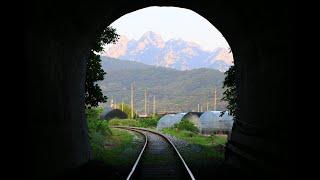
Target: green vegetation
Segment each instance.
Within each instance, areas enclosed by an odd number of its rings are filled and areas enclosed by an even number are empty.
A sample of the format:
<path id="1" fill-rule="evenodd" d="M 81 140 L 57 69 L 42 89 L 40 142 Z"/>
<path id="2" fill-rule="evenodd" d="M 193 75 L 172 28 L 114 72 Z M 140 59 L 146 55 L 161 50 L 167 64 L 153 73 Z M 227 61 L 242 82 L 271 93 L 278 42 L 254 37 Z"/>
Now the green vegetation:
<path id="1" fill-rule="evenodd" d="M 179 151 L 180 150 L 185 158 L 190 161 L 194 161 L 213 159 L 217 160 L 218 159 L 222 160 L 224 157 L 224 145 L 226 144 L 227 140 L 227 136 L 225 135 L 219 135 L 205 136 L 200 134 L 185 130 L 180 130 L 177 128 L 166 128 L 161 131 L 165 134 L 168 134 L 173 136 L 181 140 L 188 142 L 188 144 L 183 148 L 180 147 Z M 197 151 L 197 153 L 195 153 L 195 148 Z"/>
<path id="2" fill-rule="evenodd" d="M 131 132 L 124 130 L 119 129 L 111 128 L 112 136 L 111 136 L 105 140 L 104 150 L 101 157 L 98 159 L 102 160 L 112 166 L 125 165 L 132 165 L 140 151 L 144 141 L 143 137 L 139 137 L 135 134 Z"/>
<path id="3" fill-rule="evenodd" d="M 139 127 L 148 128 L 156 128 L 158 122 L 160 118 L 159 116 L 154 116 L 156 117 L 143 118 L 139 118 L 137 119 L 139 123 Z"/>
<path id="4" fill-rule="evenodd" d="M 224 135 L 217 135 L 207 136 L 198 134 L 198 129 L 194 125 L 194 124 L 188 121 L 182 121 L 173 128 L 167 128 L 163 129 L 162 133 L 168 134 L 174 136 L 179 139 L 188 142 L 185 148 L 179 149 L 188 160 L 189 161 L 195 161 L 193 160 L 199 161 L 199 159 L 209 159 L 222 160 L 224 157 L 224 146 L 227 141 L 227 137 Z M 125 126 L 136 127 L 151 128 L 155 128 L 159 119 L 159 117 L 155 118 L 150 118 L 128 119 L 113 119 L 109 121 L 109 126 Z M 121 147 L 119 147 L 119 148 L 121 152 Z M 156 159 L 153 160 L 156 161 Z"/>
<path id="5" fill-rule="evenodd" d="M 156 128 L 158 120 L 161 118 L 157 116 L 155 117 L 146 118 L 128 119 L 113 119 L 109 121 L 109 125 L 112 126 L 127 126 L 134 127 L 151 128 Z"/>
<path id="6" fill-rule="evenodd" d="M 99 115 L 103 112 L 103 108 L 89 108 L 91 109 L 86 109 L 85 112 L 87 120 L 92 120 L 99 119 Z"/>
<path id="7" fill-rule="evenodd" d="M 93 155 L 95 159 L 101 159 L 103 158 L 104 148 L 105 139 L 112 134 L 112 133 L 108 126 L 108 122 L 99 120 L 99 115 L 103 110 L 104 109 L 92 108 L 90 109 L 86 109 L 86 114 L 88 125 L 88 129 L 89 139 L 92 149 Z"/>
<path id="8" fill-rule="evenodd" d="M 123 130 L 113 128 L 109 129 L 109 126 L 122 126 L 139 127 L 155 129 L 158 121 L 160 117 L 157 116 L 153 118 L 121 119 L 113 119 L 109 121 L 102 121 L 98 119 L 102 109 L 94 108 L 92 109 L 87 109 L 86 112 L 88 122 L 90 142 L 92 147 L 94 159 L 102 160 L 111 165 L 123 165 L 130 162 L 133 162 L 143 143 L 143 138 L 138 136 L 134 133 Z M 188 142 L 185 146 L 179 149 L 186 159 L 186 160 L 203 164 L 204 160 L 223 160 L 224 156 L 224 146 L 227 141 L 227 135 L 215 135 L 207 136 L 199 134 L 197 129 L 190 121 L 181 121 L 180 123 L 171 128 L 166 128 L 162 130 L 163 133 L 175 136 L 177 139 Z"/>
<path id="9" fill-rule="evenodd" d="M 216 135 L 206 136 L 192 132 L 184 130 L 180 130 L 173 128 L 166 128 L 162 130 L 163 133 L 172 135 L 178 138 L 186 141 L 189 143 L 193 144 L 197 144 L 207 146 L 214 146 L 225 145 L 227 141 L 227 140 L 226 136 L 222 135 Z"/>
<path id="10" fill-rule="evenodd" d="M 175 128 L 166 128 L 168 129 L 163 129 L 163 133 L 176 137 L 177 140 L 173 140 L 179 150 L 179 151 L 187 163 L 189 167 L 193 172 L 195 176 L 201 177 L 202 173 L 205 173 L 217 171 L 223 164 L 225 155 L 225 145 L 227 141 L 227 135 L 218 135 L 206 136 L 188 131 L 184 130 L 180 130 Z M 203 179 L 206 179 L 207 176 L 203 175 Z"/>
<path id="11" fill-rule="evenodd" d="M 225 91 L 223 92 L 223 96 L 222 100 L 228 102 L 227 108 L 232 116 L 236 117 L 237 99 L 236 80 L 235 75 L 236 77 L 236 68 L 233 64 L 225 73 L 226 76 L 224 81 L 223 84 L 223 88 L 225 88 Z"/>
<path id="12" fill-rule="evenodd" d="M 96 107 L 97 107 L 99 102 L 106 102 L 107 98 L 107 97 L 103 95 L 102 91 L 99 86 L 96 82 L 104 79 L 104 75 L 106 74 L 102 68 L 101 63 L 100 55 L 96 54 L 98 53 L 102 51 L 103 51 L 103 47 L 105 44 L 114 43 L 118 40 L 119 36 L 114 28 L 110 27 L 108 27 L 102 31 L 100 36 L 98 37 L 96 42 L 94 43 L 89 55 L 86 66 L 86 71 L 85 92 L 85 104 L 87 108 Z"/>
<path id="13" fill-rule="evenodd" d="M 217 99 L 222 98 L 223 89 L 222 88 L 222 83 L 225 77 L 224 73 L 217 70 L 204 68 L 185 71 L 180 71 L 173 69 L 147 65 L 136 62 L 114 59 L 102 57 L 103 61 L 102 62 L 103 67 L 108 73 L 104 80 L 99 83 L 104 93 L 108 95 L 108 97 L 114 97 L 119 102 L 121 97 L 124 102 L 130 102 L 130 85 L 134 80 L 136 89 L 135 93 L 136 107 L 144 107 L 144 89 L 148 89 L 148 108 L 152 110 L 153 95 L 155 95 L 156 103 L 156 107 L 158 111 L 162 110 L 173 111 L 186 111 L 197 110 L 197 104 L 199 104 L 206 108 L 205 100 L 208 96 L 209 105 L 209 109 L 212 109 L 212 105 L 214 92 L 214 88 L 217 88 Z M 217 101 L 217 109 L 226 111 L 227 101 Z"/>
<path id="14" fill-rule="evenodd" d="M 184 120 L 179 123 L 174 125 L 174 129 L 175 128 L 179 130 L 184 130 L 196 133 L 199 132 L 199 129 L 191 122 L 187 120 Z"/>
<path id="15" fill-rule="evenodd" d="M 92 108 L 90 109 L 86 109 L 86 115 L 88 124 L 89 134 L 89 140 L 92 148 L 93 158 L 96 160 L 102 160 L 107 164 L 112 166 L 123 165 L 132 165 L 138 153 L 141 148 L 142 147 L 138 146 L 143 144 L 143 137 L 139 137 L 135 134 L 124 130 L 109 128 L 109 122 L 104 120 L 99 120 L 99 114 L 104 110 L 100 108 Z"/>
<path id="16" fill-rule="evenodd" d="M 139 122 L 137 120 L 133 119 L 113 119 L 109 121 L 109 125 L 112 126 L 125 126 L 136 127 L 140 127 L 139 124 Z"/>

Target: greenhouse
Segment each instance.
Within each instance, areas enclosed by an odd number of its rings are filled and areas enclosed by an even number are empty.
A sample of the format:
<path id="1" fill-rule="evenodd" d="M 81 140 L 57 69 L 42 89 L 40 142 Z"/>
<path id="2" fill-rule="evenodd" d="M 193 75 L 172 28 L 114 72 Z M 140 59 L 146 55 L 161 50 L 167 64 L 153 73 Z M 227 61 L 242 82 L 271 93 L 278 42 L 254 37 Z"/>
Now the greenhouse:
<path id="1" fill-rule="evenodd" d="M 182 121 L 186 120 L 192 122 L 195 126 L 199 128 L 199 123 L 200 117 L 202 113 L 203 112 L 189 112 L 183 116 Z"/>
<path id="2" fill-rule="evenodd" d="M 118 119 L 125 119 L 129 116 L 126 113 L 118 109 L 105 108 L 103 112 L 100 115 L 100 119 L 105 120 L 109 120 L 117 118 Z"/>
<path id="3" fill-rule="evenodd" d="M 158 122 L 157 126 L 157 130 L 162 130 L 163 128 L 167 128 L 172 127 L 176 124 L 177 124 L 181 121 L 185 114 L 188 114 L 186 113 L 180 113 L 176 114 L 168 114 L 162 117 Z"/>
<path id="4" fill-rule="evenodd" d="M 228 111 L 225 112 L 223 116 L 219 116 L 221 115 L 221 111 L 206 111 L 208 112 L 204 112 L 200 117 L 199 124 L 200 133 L 205 134 L 210 134 L 218 132 L 227 132 L 231 131 L 233 123 L 233 116 L 229 115 Z"/>

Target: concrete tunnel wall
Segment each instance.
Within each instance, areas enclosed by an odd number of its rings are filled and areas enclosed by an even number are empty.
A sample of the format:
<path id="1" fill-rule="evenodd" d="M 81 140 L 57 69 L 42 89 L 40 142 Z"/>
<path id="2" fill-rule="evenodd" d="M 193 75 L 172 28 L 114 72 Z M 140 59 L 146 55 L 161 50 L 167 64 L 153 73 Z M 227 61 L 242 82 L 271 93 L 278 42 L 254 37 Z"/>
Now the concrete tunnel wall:
<path id="1" fill-rule="evenodd" d="M 124 14 L 146 7 L 154 5 L 176 6 L 190 9 L 198 13 L 211 22 L 224 35 L 231 47 L 237 68 L 237 88 L 239 92 L 239 109 L 237 113 L 239 118 L 234 124 L 231 137 L 227 145 L 226 162 L 232 166 L 241 168 L 244 172 L 251 173 L 256 172 L 270 174 L 280 173 L 287 164 L 289 159 L 287 146 L 289 130 L 287 116 L 288 89 L 289 48 L 289 37 L 288 10 L 285 5 L 279 4 L 275 5 L 271 2 L 249 2 L 237 1 L 233 2 L 221 0 L 208 1 L 204 0 L 169 1 L 163 0 L 140 0 L 134 1 L 124 0 L 110 1 L 100 0 L 83 2 L 75 1 L 55 1 L 39 1 L 28 4 L 25 8 L 31 11 L 26 16 L 27 25 L 25 34 L 26 46 L 26 54 L 28 61 L 28 118 L 30 119 L 26 136 L 29 140 L 29 151 L 26 157 L 26 162 L 32 162 L 33 166 L 28 165 L 27 174 L 39 177 L 51 176 L 62 172 L 68 168 L 76 167 L 87 162 L 90 157 L 90 149 L 84 112 L 84 95 L 85 61 L 92 45 L 102 29 Z"/>

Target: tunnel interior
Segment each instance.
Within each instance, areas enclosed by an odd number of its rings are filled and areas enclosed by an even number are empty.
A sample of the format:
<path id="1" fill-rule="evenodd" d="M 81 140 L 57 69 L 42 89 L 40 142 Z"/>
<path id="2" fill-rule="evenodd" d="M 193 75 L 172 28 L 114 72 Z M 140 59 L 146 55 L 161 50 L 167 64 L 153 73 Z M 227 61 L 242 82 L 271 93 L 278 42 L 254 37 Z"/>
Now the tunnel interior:
<path id="1" fill-rule="evenodd" d="M 195 11 L 213 24 L 222 32 L 232 48 L 237 72 L 236 80 L 239 97 L 238 102 L 239 108 L 237 114 L 239 118 L 234 123 L 231 136 L 227 144 L 225 162 L 233 168 L 253 177 L 260 176 L 266 177 L 287 176 L 290 170 L 290 155 L 288 147 L 289 139 L 288 101 L 289 95 L 288 91 L 290 66 L 289 29 L 289 11 L 285 4 L 275 4 L 271 2 L 233 2 L 218 0 L 211 1 L 201 0 L 196 1 L 190 0 L 186 1 L 146 0 L 131 1 L 127 0 L 109 1 L 98 0 L 85 2 L 73 1 L 58 1 L 34 2 L 25 7 L 31 11 L 27 18 L 28 24 L 26 28 L 26 48 L 28 79 L 28 123 L 26 137 L 29 141 L 29 150 L 26 155 L 26 175 L 43 178 L 50 177 L 63 172 L 69 168 L 75 168 L 87 163 L 91 156 L 84 110 L 84 101 L 85 63 L 92 45 L 104 28 L 124 14 L 143 8 L 151 6 L 172 6 L 185 8 Z"/>

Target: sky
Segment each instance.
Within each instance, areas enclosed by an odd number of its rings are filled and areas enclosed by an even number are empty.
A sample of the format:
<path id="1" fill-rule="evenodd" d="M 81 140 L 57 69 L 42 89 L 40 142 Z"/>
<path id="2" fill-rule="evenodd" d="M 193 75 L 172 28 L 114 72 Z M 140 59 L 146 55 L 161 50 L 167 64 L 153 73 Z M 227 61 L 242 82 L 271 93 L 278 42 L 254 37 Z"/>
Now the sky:
<path id="1" fill-rule="evenodd" d="M 193 11 L 186 9 L 182 8 L 170 7 L 149 7 L 147 8 L 141 9 L 125 15 L 121 17 L 115 21 L 110 25 L 116 29 L 118 34 L 127 36 L 130 39 L 134 39 L 138 40 L 144 33 L 148 31 L 152 31 L 160 34 L 162 38 L 166 41 L 170 39 L 178 39 L 180 38 L 185 40 L 194 42 L 200 45 L 203 49 L 208 50 L 212 50 L 218 47 L 230 48 L 226 40 L 220 32 L 207 20 L 198 14 Z"/>

